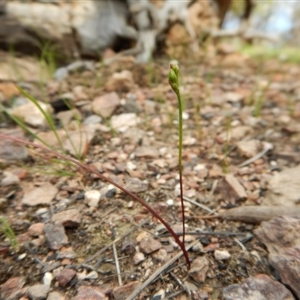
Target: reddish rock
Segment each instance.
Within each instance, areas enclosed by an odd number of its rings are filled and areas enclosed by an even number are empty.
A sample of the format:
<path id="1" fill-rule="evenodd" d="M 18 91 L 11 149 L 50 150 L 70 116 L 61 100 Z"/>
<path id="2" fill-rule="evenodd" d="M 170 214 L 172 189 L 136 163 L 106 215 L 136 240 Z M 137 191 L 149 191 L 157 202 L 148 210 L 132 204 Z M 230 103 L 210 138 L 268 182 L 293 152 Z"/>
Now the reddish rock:
<path id="1" fill-rule="evenodd" d="M 32 224 L 28 229 L 28 234 L 33 237 L 38 237 L 44 234 L 44 225 L 46 224 L 42 223 L 34 223 L 36 224 Z"/>
<path id="2" fill-rule="evenodd" d="M 56 187 L 50 183 L 46 182 L 35 188 L 29 191 L 26 191 L 22 200 L 22 204 L 28 205 L 30 206 L 34 206 L 42 204 L 49 204 L 53 199 L 57 193 L 58 191 Z"/>
<path id="3" fill-rule="evenodd" d="M 247 198 L 247 196 L 246 192 L 244 188 L 236 178 L 232 174 L 228 174 L 225 176 L 225 180 L 226 182 L 234 192 L 236 194 L 236 198 L 239 199 L 243 199 Z"/>
<path id="4" fill-rule="evenodd" d="M 118 73 L 114 73 L 108 80 L 106 84 L 105 85 L 105 89 L 108 91 L 127 92 L 132 88 L 134 84 L 133 75 L 130 71 L 126 70 L 122 70 L 124 71 Z"/>
<path id="5" fill-rule="evenodd" d="M 269 261 L 273 268 L 277 270 L 281 277 L 281 281 L 292 289 L 295 295 L 300 299 L 300 284 L 299 286 L 300 278 L 300 218 L 283 216 L 281 217 L 277 217 L 268 222 L 263 222 L 259 228 L 255 230 L 255 233 L 258 237 L 266 246 L 269 252 Z"/>
<path id="6" fill-rule="evenodd" d="M 198 257 L 192 262 L 190 271 L 189 272 L 189 276 L 190 276 L 198 283 L 203 283 L 205 280 L 207 271 L 208 271 L 209 264 L 208 260 L 204 257 Z"/>
<path id="7" fill-rule="evenodd" d="M 162 244 L 157 240 L 151 237 L 144 237 L 140 242 L 140 247 L 141 251 L 147 254 L 149 254 L 162 248 Z"/>
<path id="8" fill-rule="evenodd" d="M 104 295 L 107 294 L 109 291 L 105 288 L 97 286 L 80 286 L 78 289 L 78 293 L 74 300 L 107 300 L 108 298 L 108 297 Z"/>
<path id="9" fill-rule="evenodd" d="M 69 283 L 74 277 L 76 275 L 76 271 L 72 269 L 68 269 L 66 268 L 62 270 L 59 275 L 56 276 L 56 280 L 61 287 L 66 287 Z"/>
<path id="10" fill-rule="evenodd" d="M 103 118 L 107 118 L 110 117 L 116 108 L 120 103 L 120 99 L 117 93 L 116 92 L 112 92 L 103 95 L 94 99 L 92 103 L 92 108 L 94 112 L 95 113 L 102 116 Z"/>
<path id="11" fill-rule="evenodd" d="M 119 287 L 114 288 L 112 293 L 115 299 L 116 300 L 124 300 L 136 289 L 137 289 L 140 284 L 140 282 L 136 281 L 134 281 Z"/>
<path id="12" fill-rule="evenodd" d="M 20 94 L 20 92 L 16 84 L 8 82 L 1 82 L 0 85 L 0 95 L 1 93 L 4 99 L 5 100 L 9 100 L 11 98 Z"/>
<path id="13" fill-rule="evenodd" d="M 223 300 L 235 300 L 239 299 L 248 300 L 262 300 L 266 299 L 279 300 L 293 300 L 295 299 L 289 290 L 283 285 L 277 281 L 273 280 L 268 276 L 264 274 L 260 274 L 256 276 L 248 278 L 243 282 L 239 284 L 234 284 L 227 287 L 223 289 Z"/>
<path id="14" fill-rule="evenodd" d="M 16 299 L 18 299 L 23 296 L 26 292 L 27 288 L 23 288 L 23 287 L 25 283 L 25 278 L 23 277 L 13 277 L 9 279 L 6 282 L 1 285 L 1 299 L 11 300 Z"/>
<path id="15" fill-rule="evenodd" d="M 81 214 L 79 210 L 77 209 L 72 209 L 64 211 L 54 214 L 52 218 L 52 221 L 56 223 L 61 224 L 65 227 L 74 227 L 78 226 L 81 222 Z"/>

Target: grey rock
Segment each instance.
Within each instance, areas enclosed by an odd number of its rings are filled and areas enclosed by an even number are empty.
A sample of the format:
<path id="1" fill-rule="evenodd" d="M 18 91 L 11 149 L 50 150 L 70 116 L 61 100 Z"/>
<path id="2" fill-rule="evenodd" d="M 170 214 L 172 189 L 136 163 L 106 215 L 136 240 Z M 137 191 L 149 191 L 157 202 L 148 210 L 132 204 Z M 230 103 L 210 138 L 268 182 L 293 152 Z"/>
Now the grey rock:
<path id="1" fill-rule="evenodd" d="M 111 124 L 112 128 L 120 132 L 124 132 L 125 131 L 129 128 L 135 126 L 139 123 L 139 119 L 135 113 L 122 113 L 124 114 L 116 115 L 112 116 L 111 120 Z"/>
<path id="2" fill-rule="evenodd" d="M 64 287 L 66 287 L 75 276 L 76 275 L 76 271 L 72 269 L 68 269 L 66 268 L 62 270 L 55 278 L 59 285 L 59 286 Z"/>
<path id="3" fill-rule="evenodd" d="M 238 300 L 236 299 L 251 300 L 293 300 L 295 299 L 287 288 L 279 282 L 272 279 L 268 276 L 264 274 L 259 274 L 254 277 L 250 277 L 243 282 L 239 284 L 234 284 L 227 287 L 223 289 L 223 298 L 221 299 L 228 300 Z"/>
<path id="4" fill-rule="evenodd" d="M 0 162 L 4 162 L 6 163 L 14 161 L 20 161 L 24 160 L 28 158 L 28 152 L 27 148 L 23 145 L 19 143 L 9 140 L 0 138 Z M 24 139 L 24 134 L 22 130 L 20 129 L 2 129 L 0 132 L 2 134 L 8 135 L 17 138 Z"/>
<path id="5" fill-rule="evenodd" d="M 135 156 L 139 158 L 142 157 L 155 158 L 159 157 L 159 152 L 156 148 L 148 146 L 149 147 L 139 146 L 135 151 Z"/>
<path id="6" fill-rule="evenodd" d="M 127 182 L 126 180 L 125 188 L 134 193 L 138 193 L 145 192 L 148 188 L 148 184 L 144 182 L 137 178 L 128 178 Z"/>
<path id="7" fill-rule="evenodd" d="M 300 280 L 300 218 L 283 216 L 281 217 L 277 217 L 268 222 L 263 222 L 260 227 L 255 230 L 255 233 L 258 237 L 267 247 L 269 254 L 269 261 L 273 268 L 278 271 L 282 282 L 290 287 L 298 298 L 300 297 L 300 288 L 299 284 Z"/>
<path id="8" fill-rule="evenodd" d="M 42 284 L 37 284 L 28 288 L 28 292 L 30 299 L 35 300 L 42 300 L 46 299 L 50 289 L 50 286 L 49 286 Z"/>
<path id="9" fill-rule="evenodd" d="M 68 77 L 69 73 L 67 68 L 65 67 L 60 67 L 62 68 L 58 68 L 55 72 L 53 76 L 54 79 L 58 81 L 62 81 L 64 79 Z"/>
<path id="10" fill-rule="evenodd" d="M 20 181 L 18 176 L 6 171 L 3 172 L 4 177 L 1 181 L 0 185 L 2 186 L 6 186 L 19 184 Z"/>
<path id="11" fill-rule="evenodd" d="M 259 140 L 256 140 L 252 139 L 254 140 L 245 141 L 241 141 L 237 143 L 237 151 L 238 151 L 240 155 L 245 157 L 250 158 L 254 156 L 259 152 L 260 142 Z"/>
<path id="12" fill-rule="evenodd" d="M 57 254 L 57 259 L 75 259 L 76 257 L 76 253 L 73 251 L 58 251 Z"/>
<path id="13" fill-rule="evenodd" d="M 44 229 L 46 240 L 48 241 L 49 245 L 52 250 L 58 250 L 63 246 L 68 244 L 68 238 L 65 233 L 64 227 L 60 224 L 46 224 Z"/>
<path id="14" fill-rule="evenodd" d="M 83 123 L 84 125 L 93 124 L 97 124 L 102 122 L 102 118 L 100 116 L 96 115 L 91 115 L 89 116 L 85 119 Z"/>

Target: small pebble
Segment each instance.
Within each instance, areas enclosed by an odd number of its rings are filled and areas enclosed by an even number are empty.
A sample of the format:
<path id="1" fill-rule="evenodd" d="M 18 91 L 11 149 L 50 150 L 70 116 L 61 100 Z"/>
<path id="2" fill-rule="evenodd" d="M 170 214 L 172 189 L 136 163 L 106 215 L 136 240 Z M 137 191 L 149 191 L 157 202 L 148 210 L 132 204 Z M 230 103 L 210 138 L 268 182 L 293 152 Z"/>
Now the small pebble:
<path id="1" fill-rule="evenodd" d="M 226 250 L 215 250 L 214 252 L 214 256 L 216 260 L 226 260 L 230 258 L 231 257 L 230 253 Z"/>
<path id="2" fill-rule="evenodd" d="M 53 277 L 52 273 L 48 272 L 47 271 L 44 275 L 43 280 L 43 284 L 47 286 L 51 286 L 51 283 L 53 279 Z"/>
<path id="3" fill-rule="evenodd" d="M 136 265 L 145 260 L 145 256 L 142 252 L 138 252 L 134 255 L 133 260 L 134 264 Z"/>
<path id="4" fill-rule="evenodd" d="M 97 207 L 99 203 L 101 197 L 101 193 L 97 190 L 90 190 L 85 193 L 85 202 L 91 207 Z"/>
<path id="5" fill-rule="evenodd" d="M 90 273 L 86 275 L 85 279 L 90 280 L 97 279 L 98 277 L 98 273 L 95 271 L 91 271 Z"/>
<path id="6" fill-rule="evenodd" d="M 105 193 L 106 198 L 111 198 L 115 197 L 116 193 L 116 189 L 114 188 L 110 189 L 106 192 L 106 195 Z"/>
<path id="7" fill-rule="evenodd" d="M 173 206 L 174 204 L 174 200 L 172 199 L 168 199 L 166 202 L 168 206 Z"/>

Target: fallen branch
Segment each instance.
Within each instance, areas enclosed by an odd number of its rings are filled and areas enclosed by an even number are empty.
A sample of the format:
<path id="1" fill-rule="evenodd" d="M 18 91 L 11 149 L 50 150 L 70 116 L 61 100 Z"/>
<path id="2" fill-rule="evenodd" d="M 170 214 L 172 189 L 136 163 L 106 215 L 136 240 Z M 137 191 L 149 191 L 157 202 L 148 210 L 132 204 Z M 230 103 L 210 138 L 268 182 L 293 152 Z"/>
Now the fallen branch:
<path id="1" fill-rule="evenodd" d="M 288 206 L 241 206 L 243 207 L 238 207 L 227 210 L 218 215 L 221 218 L 226 220 L 239 221 L 243 222 L 248 223 L 258 224 L 264 221 L 268 221 L 275 217 L 279 216 L 283 216 L 300 217 L 300 207 Z"/>

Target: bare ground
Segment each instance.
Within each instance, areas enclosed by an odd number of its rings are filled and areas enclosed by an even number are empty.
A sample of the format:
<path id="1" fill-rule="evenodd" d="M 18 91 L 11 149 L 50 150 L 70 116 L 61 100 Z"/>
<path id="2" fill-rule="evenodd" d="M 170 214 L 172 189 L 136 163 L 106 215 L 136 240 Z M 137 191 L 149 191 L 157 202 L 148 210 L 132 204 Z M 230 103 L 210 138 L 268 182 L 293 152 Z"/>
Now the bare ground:
<path id="1" fill-rule="evenodd" d="M 221 299 L 223 288 L 257 274 L 263 273 L 277 278 L 267 259 L 267 251 L 252 232 L 259 225 L 202 217 L 215 215 L 231 207 L 249 205 L 258 205 L 264 200 L 267 179 L 279 170 L 296 165 L 298 161 L 300 130 L 297 124 L 300 115 L 298 79 L 300 68 L 276 61 L 250 61 L 237 54 L 214 58 L 214 62 L 180 63 L 181 88 L 185 103 L 184 140 L 183 160 L 184 164 L 184 188 L 186 197 L 202 205 L 204 209 L 186 200 L 186 217 L 187 231 L 196 235 L 187 235 L 188 244 L 198 239 L 202 245 L 189 251 L 190 260 L 202 256 L 207 258 L 209 265 L 204 282 L 197 282 L 190 276 L 183 257 L 164 270 L 155 280 L 144 288 L 136 299 L 160 299 L 153 296 L 162 289 L 168 299 L 188 299 L 188 294 L 176 279 L 194 284 L 198 291 L 208 292 L 209 299 Z M 84 201 L 84 192 L 91 189 L 101 189 L 109 186 L 95 177 L 70 167 L 73 177 L 46 175 L 43 171 L 55 171 L 52 165 L 42 160 L 37 151 L 31 150 L 30 157 L 25 163 L 2 164 L 2 172 L 9 171 L 18 174 L 21 183 L 11 186 L 1 186 L 0 193 L 5 200 L 0 211 L 11 225 L 18 238 L 20 247 L 17 251 L 8 246 L 8 240 L 1 233 L 0 285 L 15 276 L 24 276 L 27 287 L 41 282 L 49 264 L 58 261 L 56 269 L 62 266 L 73 269 L 78 273 L 96 271 L 99 278 L 81 280 L 75 277 L 64 287 L 59 286 L 58 281 L 54 279 L 51 285 L 51 291 L 59 291 L 68 299 L 74 299 L 80 285 L 104 286 L 110 291 L 119 285 L 115 261 L 118 256 L 122 283 L 126 284 L 135 280 L 143 282 L 154 272 L 170 260 L 179 251 L 155 218 L 126 195 L 117 190 L 115 194 L 103 197 L 96 208 L 89 207 Z M 103 94 L 106 81 L 115 72 L 126 68 L 132 71 L 135 84 L 129 91 L 118 91 L 119 96 L 124 100 L 114 113 L 116 115 L 128 112 L 136 113 L 142 122 L 123 133 L 112 129 L 107 132 L 98 131 L 90 144 L 84 162 L 93 165 L 104 174 L 125 185 L 134 177 L 147 184 L 147 188 L 138 194 L 144 199 L 172 225 L 181 223 L 181 213 L 178 196 L 177 151 L 177 101 L 167 82 L 168 62 L 163 61 L 150 66 L 141 66 L 116 64 L 98 69 L 97 74 L 87 71 L 71 75 L 50 93 L 55 83 L 50 82 L 44 90 L 32 82 L 30 93 L 36 98 L 52 102 L 60 95 L 74 90 L 75 86 L 81 86 L 88 97 L 85 101 L 75 103 L 85 119 L 91 112 L 88 104 L 94 97 Z M 27 230 L 33 223 L 49 223 L 53 214 L 73 208 L 78 209 L 82 218 L 79 225 L 65 230 L 70 242 L 61 249 L 75 251 L 76 257 L 65 261 L 57 259 L 56 251 L 50 249 L 47 241 L 38 246 L 33 244 Z M 31 182 L 37 185 L 43 182 L 50 182 L 58 187 L 58 193 L 50 205 L 28 206 L 22 205 L 22 196 Z M 143 231 L 151 234 L 160 242 L 168 254 L 165 258 L 146 253 L 144 262 L 134 265 L 133 258 L 136 252 L 141 250 L 136 239 Z M 237 142 L 256 139 L 261 150 L 264 142 L 272 143 L 273 149 L 243 167 L 239 166 L 248 159 L 237 147 Z M 240 199 L 224 182 L 225 174 L 232 174 L 239 180 L 247 195 L 247 199 Z M 224 260 L 217 260 L 214 255 L 215 249 L 228 250 L 231 258 Z M 156 149 L 158 154 L 136 154 L 139 149 Z M 112 243 L 116 246 L 117 256 L 113 254 Z M 202 234 L 198 231 L 212 232 L 212 235 Z M 202 299 L 196 292 L 193 299 Z M 108 298 L 115 299 L 109 291 Z M 43 169 L 37 172 L 37 166 Z M 48 270 L 55 275 L 55 270 Z M 7 122 L 11 128 L 13 123 Z M 207 209 L 213 210 L 212 215 Z"/>

